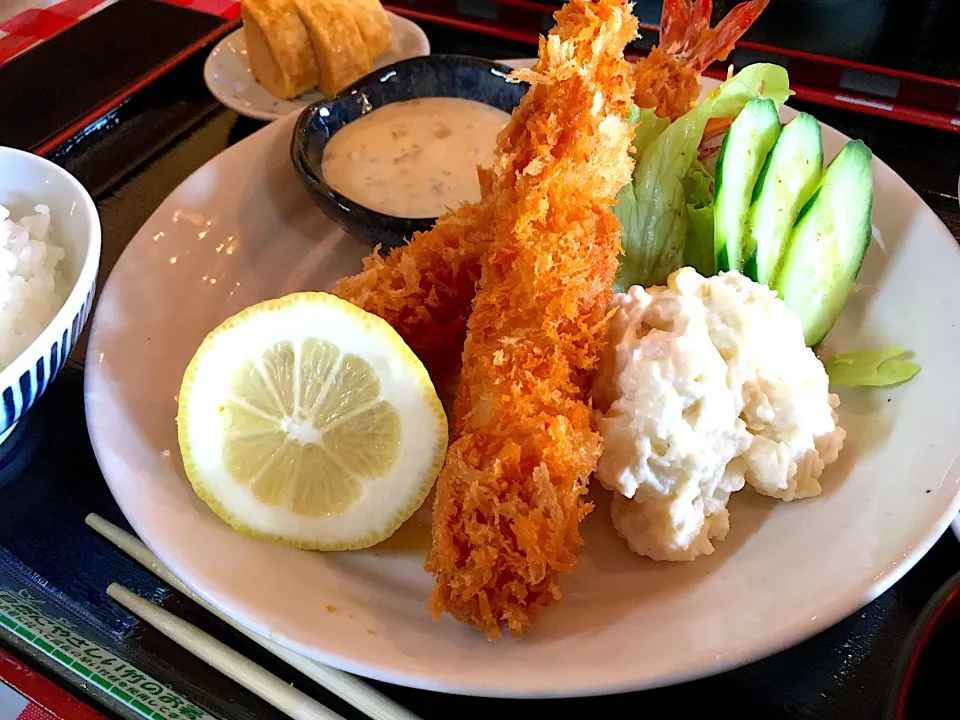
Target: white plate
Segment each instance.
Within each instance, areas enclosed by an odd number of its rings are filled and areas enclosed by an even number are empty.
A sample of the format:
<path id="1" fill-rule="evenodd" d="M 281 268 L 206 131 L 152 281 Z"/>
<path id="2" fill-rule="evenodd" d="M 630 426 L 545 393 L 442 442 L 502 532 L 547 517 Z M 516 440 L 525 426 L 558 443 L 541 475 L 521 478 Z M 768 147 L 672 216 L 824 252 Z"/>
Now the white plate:
<path id="1" fill-rule="evenodd" d="M 422 570 L 426 533 L 405 527 L 400 540 L 379 551 L 320 554 L 287 549 L 247 538 L 226 527 L 192 492 L 181 467 L 174 420 L 181 373 L 208 330 L 251 303 L 299 290 L 327 288 L 338 277 L 357 270 L 368 248 L 346 236 L 321 213 L 302 189 L 288 158 L 292 116 L 272 124 L 204 165 L 163 203 L 128 246 L 106 285 L 94 323 L 86 372 L 86 403 L 90 436 L 111 490 L 136 531 L 165 564 L 208 601 L 245 626 L 315 660 L 389 682 L 443 691 L 500 696 L 574 696 L 652 687 L 707 675 L 765 656 L 807 638 L 855 611 L 891 586 L 930 548 L 960 508 L 957 358 L 960 354 L 960 248 L 935 215 L 885 163 L 875 160 L 875 219 L 885 245 L 870 248 L 855 292 L 826 344 L 827 352 L 900 344 L 914 350 L 923 370 L 913 381 L 896 389 L 843 392 L 840 416 L 850 435 L 840 461 L 827 471 L 822 497 L 787 505 L 741 492 L 732 501 L 732 532 L 714 555 L 689 564 L 656 564 L 631 554 L 610 526 L 603 493 L 597 488 L 598 509 L 585 521 L 582 561 L 564 583 L 565 597 L 523 638 L 489 643 L 479 632 L 445 617 L 435 624 L 426 607 L 432 579 Z M 847 138 L 825 126 L 825 153 L 831 158 Z M 429 523 L 428 508 L 416 520 Z"/>
<path id="2" fill-rule="evenodd" d="M 326 96 L 319 91 L 312 91 L 292 100 L 283 100 L 272 94 L 253 77 L 246 58 L 246 45 L 242 27 L 221 40 L 213 49 L 205 62 L 204 77 L 208 89 L 221 103 L 243 115 L 257 119 L 271 121 L 304 108 Z M 374 70 L 402 60 L 430 54 L 429 41 L 422 29 L 410 20 L 388 12 L 393 28 L 394 44 L 391 51 L 379 57 L 373 64 Z"/>

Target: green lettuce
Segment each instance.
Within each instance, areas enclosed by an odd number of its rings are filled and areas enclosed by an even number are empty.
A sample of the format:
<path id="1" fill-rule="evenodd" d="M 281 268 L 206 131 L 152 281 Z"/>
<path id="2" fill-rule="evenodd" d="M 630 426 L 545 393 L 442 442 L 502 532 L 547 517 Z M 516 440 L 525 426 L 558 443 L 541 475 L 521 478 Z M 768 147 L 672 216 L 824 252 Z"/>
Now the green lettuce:
<path id="1" fill-rule="evenodd" d="M 713 180 L 704 169 L 699 161 L 695 161 L 691 170 L 683 180 L 685 203 L 685 211 L 687 215 L 687 234 L 683 251 L 683 265 L 692 267 L 705 277 L 715 275 L 714 230 L 713 194 Z"/>
<path id="2" fill-rule="evenodd" d="M 640 157 L 643 151 L 667 129 L 671 124 L 669 119 L 656 116 L 654 109 L 640 109 L 633 105 L 628 121 L 635 126 L 634 136 L 632 143 L 636 153 L 636 157 Z"/>
<path id="3" fill-rule="evenodd" d="M 827 359 L 824 363 L 831 385 L 835 386 L 852 387 L 862 386 L 883 387 L 899 384 L 913 378 L 921 369 L 918 365 L 901 358 L 908 353 L 902 347 L 891 347 L 879 350 L 859 351 L 839 354 Z"/>
<path id="4" fill-rule="evenodd" d="M 623 226 L 622 242 L 624 251 L 616 279 L 616 290 L 623 291 L 636 284 L 647 286 L 664 283 L 668 275 L 681 266 L 685 259 L 685 246 L 692 227 L 697 246 L 689 252 L 698 259 L 704 254 L 706 234 L 709 230 L 712 249 L 712 192 L 704 203 L 692 202 L 688 194 L 702 180 L 689 178 L 696 170 L 706 176 L 696 159 L 706 123 L 712 118 L 731 118 L 736 116 L 751 98 L 768 97 L 780 106 L 790 94 L 787 71 L 780 66 L 760 63 L 749 66 L 714 90 L 699 104 L 673 123 L 655 116 L 652 110 L 639 110 L 636 117 L 641 121 L 635 132 L 636 164 L 632 181 L 619 192 L 614 211 Z"/>

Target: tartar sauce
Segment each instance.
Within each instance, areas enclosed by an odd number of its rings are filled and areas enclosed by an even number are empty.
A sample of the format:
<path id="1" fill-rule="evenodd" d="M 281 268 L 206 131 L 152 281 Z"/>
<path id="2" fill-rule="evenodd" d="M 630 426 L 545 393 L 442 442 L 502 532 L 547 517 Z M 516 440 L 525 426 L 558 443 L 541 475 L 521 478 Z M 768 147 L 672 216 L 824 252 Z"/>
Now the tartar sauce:
<path id="1" fill-rule="evenodd" d="M 364 206 L 381 213 L 408 218 L 437 217 L 447 210 L 481 199 L 476 167 L 492 164 L 497 134 L 510 118 L 507 113 L 479 102 L 456 98 L 423 98 L 386 105 L 346 125 L 332 137 L 323 154 L 322 172 L 328 184 L 343 195 Z"/>

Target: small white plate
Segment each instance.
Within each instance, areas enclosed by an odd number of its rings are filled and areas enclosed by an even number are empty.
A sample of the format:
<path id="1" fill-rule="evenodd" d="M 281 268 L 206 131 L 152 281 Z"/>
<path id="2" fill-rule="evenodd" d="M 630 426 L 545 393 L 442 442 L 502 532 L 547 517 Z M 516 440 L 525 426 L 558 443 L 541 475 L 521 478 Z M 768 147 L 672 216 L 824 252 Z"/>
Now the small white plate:
<path id="1" fill-rule="evenodd" d="M 221 40 L 210 53 L 204 67 L 204 79 L 209 90 L 221 103 L 241 114 L 256 119 L 270 121 L 300 110 L 326 96 L 317 89 L 292 100 L 283 100 L 272 94 L 253 77 L 247 61 L 244 31 L 242 27 Z M 391 51 L 379 57 L 373 64 L 373 70 L 402 60 L 431 54 L 429 41 L 422 29 L 410 20 L 388 12 L 393 28 L 394 43 Z"/>
<path id="2" fill-rule="evenodd" d="M 88 427 L 101 469 L 120 507 L 146 545 L 195 592 L 242 625 L 305 656 L 356 673 L 394 683 L 450 692 L 519 697 L 590 695 L 654 687 L 712 674 L 765 656 L 813 635 L 865 605 L 896 582 L 939 539 L 960 508 L 960 426 L 955 422 L 960 393 L 955 361 L 960 355 L 960 250 L 952 235 L 912 189 L 878 158 L 873 163 L 876 193 L 873 218 L 884 239 L 869 250 L 854 293 L 824 347 L 827 353 L 897 344 L 914 350 L 922 372 L 900 388 L 841 391 L 840 421 L 849 434 L 840 460 L 824 473 L 822 497 L 787 504 L 741 492 L 731 502 L 731 532 L 714 554 L 691 563 L 656 564 L 631 553 L 610 525 L 607 493 L 595 486 L 596 511 L 584 522 L 581 562 L 563 582 L 564 598 L 522 638 L 489 643 L 480 632 L 445 617 L 434 623 L 427 608 L 433 580 L 423 569 L 431 509 L 425 507 L 385 545 L 362 552 L 314 553 L 281 547 L 240 535 L 218 519 L 194 493 L 184 474 L 177 443 L 176 398 L 185 367 L 205 335 L 227 317 L 258 301 L 305 289 L 324 289 L 341 276 L 358 271 L 369 248 L 347 236 L 312 203 L 291 166 L 289 148 L 295 117 L 286 117 L 256 133 L 204 165 L 166 199 L 127 246 L 102 292 L 90 339 L 85 384 Z M 831 159 L 848 138 L 824 125 L 824 154 Z"/>

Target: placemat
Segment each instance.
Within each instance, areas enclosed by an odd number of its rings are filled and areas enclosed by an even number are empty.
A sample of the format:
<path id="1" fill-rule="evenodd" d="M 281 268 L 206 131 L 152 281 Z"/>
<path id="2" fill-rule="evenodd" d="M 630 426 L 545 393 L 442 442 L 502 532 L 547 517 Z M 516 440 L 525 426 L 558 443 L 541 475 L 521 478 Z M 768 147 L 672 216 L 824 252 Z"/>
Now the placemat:
<path id="1" fill-rule="evenodd" d="M 0 66 L 12 59 L 99 12 L 107 7 L 123 0 L 23 0 L 0 7 Z M 167 3 L 218 16 L 226 20 L 231 20 L 239 16 L 240 8 L 238 0 L 161 0 Z"/>
<path id="2" fill-rule="evenodd" d="M 121 0 L 100 7 L 79 22 L 68 15 L 80 16 L 93 0 L 68 0 L 52 8 L 27 10 L 1 26 L 30 39 L 49 32 L 49 39 L 33 42 L 33 48 L 0 65 L 0 86 L 15 90 L 0 94 L 0 144 L 43 154 L 67 141 L 79 138 L 108 122 L 110 111 L 233 28 L 233 22 L 218 15 L 180 6 L 188 0 L 178 0 L 177 4 L 155 0 Z M 189 0 L 192 5 L 229 2 L 236 6 L 233 0 Z"/>

